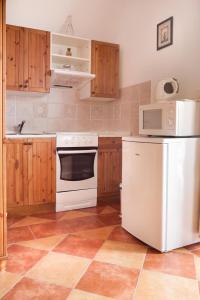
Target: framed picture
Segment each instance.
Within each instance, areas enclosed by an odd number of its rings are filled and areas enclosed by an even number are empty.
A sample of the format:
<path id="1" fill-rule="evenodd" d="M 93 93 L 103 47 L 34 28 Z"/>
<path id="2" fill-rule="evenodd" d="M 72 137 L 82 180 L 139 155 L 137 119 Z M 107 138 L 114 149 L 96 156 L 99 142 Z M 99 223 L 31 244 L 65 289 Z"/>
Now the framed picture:
<path id="1" fill-rule="evenodd" d="M 157 25 L 157 50 L 160 50 L 173 44 L 173 17 L 171 17 L 163 21 Z"/>

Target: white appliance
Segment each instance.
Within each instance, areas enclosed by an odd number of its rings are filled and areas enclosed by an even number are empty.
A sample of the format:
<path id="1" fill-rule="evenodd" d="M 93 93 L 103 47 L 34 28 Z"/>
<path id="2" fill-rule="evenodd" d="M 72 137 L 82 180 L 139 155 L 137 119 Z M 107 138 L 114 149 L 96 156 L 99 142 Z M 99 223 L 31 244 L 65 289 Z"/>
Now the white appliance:
<path id="1" fill-rule="evenodd" d="M 195 243 L 200 241 L 199 230 L 200 190 L 200 138 L 180 138 L 138 137 L 124 137 L 122 142 L 123 146 L 122 173 L 122 192 L 121 196 L 122 216 L 122 227 L 139 239 L 149 245 L 163 252 Z"/>
<path id="2" fill-rule="evenodd" d="M 56 212 L 95 206 L 97 205 L 97 170 L 98 138 L 97 134 L 87 133 L 58 133 L 56 140 Z"/>
<path id="3" fill-rule="evenodd" d="M 139 106 L 139 133 L 142 135 L 165 136 L 173 136 L 177 137 L 192 136 L 196 136 L 200 135 L 200 101 L 186 100 L 171 101 L 159 102 L 146 105 Z"/>

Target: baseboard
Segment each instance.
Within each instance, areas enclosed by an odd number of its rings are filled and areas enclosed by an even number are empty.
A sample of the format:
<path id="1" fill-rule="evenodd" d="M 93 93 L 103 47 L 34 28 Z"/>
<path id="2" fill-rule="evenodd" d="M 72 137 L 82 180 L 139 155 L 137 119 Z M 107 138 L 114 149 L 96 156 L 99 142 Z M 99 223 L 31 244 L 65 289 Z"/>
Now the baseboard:
<path id="1" fill-rule="evenodd" d="M 8 216 L 24 216 L 32 214 L 42 213 L 55 212 L 55 203 L 49 203 L 47 204 L 31 205 L 31 206 L 29 205 L 17 207 L 12 208 L 8 208 Z"/>

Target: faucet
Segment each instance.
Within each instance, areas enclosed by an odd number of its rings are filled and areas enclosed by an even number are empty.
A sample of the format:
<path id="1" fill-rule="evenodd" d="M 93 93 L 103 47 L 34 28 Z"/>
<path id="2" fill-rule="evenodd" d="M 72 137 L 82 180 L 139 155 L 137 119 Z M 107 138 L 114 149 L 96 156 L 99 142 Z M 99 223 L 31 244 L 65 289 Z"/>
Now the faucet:
<path id="1" fill-rule="evenodd" d="M 23 127 L 26 121 L 25 120 L 21 120 L 23 121 L 17 125 L 16 129 L 18 134 L 21 134 Z"/>

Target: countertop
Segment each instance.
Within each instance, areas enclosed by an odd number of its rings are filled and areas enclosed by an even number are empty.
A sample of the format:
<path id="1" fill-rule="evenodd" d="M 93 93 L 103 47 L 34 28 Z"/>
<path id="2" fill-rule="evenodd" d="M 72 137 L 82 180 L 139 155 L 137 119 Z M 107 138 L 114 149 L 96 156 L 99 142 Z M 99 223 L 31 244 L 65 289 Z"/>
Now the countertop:
<path id="1" fill-rule="evenodd" d="M 36 133 L 34 132 L 18 134 L 11 132 L 7 132 L 9 133 L 6 133 L 5 137 L 10 139 L 14 138 L 12 139 L 20 138 L 18 139 L 27 138 L 56 138 L 56 133 L 45 133 L 47 132 L 41 133 Z M 127 136 L 131 136 L 131 132 L 125 131 L 102 131 L 98 132 L 95 132 L 99 137 L 118 137 Z M 90 133 L 94 134 L 94 132 L 92 132 Z M 71 132 L 67 132 L 65 133 L 69 133 Z M 82 132 L 81 132 L 82 134 L 84 133 Z M 89 132 L 86 133 L 89 134 Z M 73 135 L 73 132 L 72 133 Z"/>

